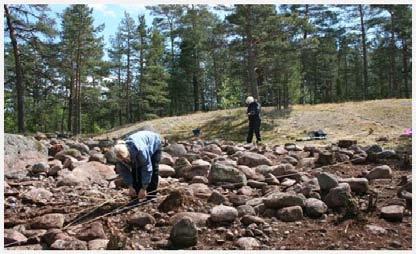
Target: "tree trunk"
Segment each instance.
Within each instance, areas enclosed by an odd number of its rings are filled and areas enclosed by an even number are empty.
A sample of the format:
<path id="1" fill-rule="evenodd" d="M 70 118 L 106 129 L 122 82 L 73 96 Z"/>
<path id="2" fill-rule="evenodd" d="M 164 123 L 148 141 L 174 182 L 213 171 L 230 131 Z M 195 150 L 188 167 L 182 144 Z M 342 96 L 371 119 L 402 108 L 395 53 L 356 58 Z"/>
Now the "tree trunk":
<path id="1" fill-rule="evenodd" d="M 366 33 L 364 23 L 364 14 L 363 9 L 361 3 L 359 6 L 360 19 L 361 23 L 361 34 L 362 40 L 363 60 L 363 75 L 364 79 L 363 90 L 363 98 L 364 100 L 368 98 L 368 71 L 367 56 L 366 37 Z"/>
<path id="2" fill-rule="evenodd" d="M 246 42 L 248 58 L 248 83 L 249 81 L 248 87 L 250 92 L 253 97 L 259 100 L 258 86 L 257 86 L 255 74 L 255 55 L 254 50 L 255 44 L 252 33 L 254 20 L 253 22 L 252 7 L 252 5 L 247 5 L 247 21 L 246 32 L 247 38 Z"/>
<path id="3" fill-rule="evenodd" d="M 306 53 L 304 49 L 302 49 L 301 52 L 301 73 L 300 92 L 299 104 L 303 104 L 305 103 L 305 99 L 306 73 Z M 305 14 L 304 18 L 307 22 L 308 20 L 309 6 L 307 3 L 305 6 Z M 308 36 L 306 29 L 304 29 L 303 37 L 303 41 L 305 41 L 307 38 L 307 34 Z"/>
<path id="4" fill-rule="evenodd" d="M 126 111 L 128 122 L 130 123 L 132 122 L 131 115 L 131 111 L 130 92 L 130 81 L 131 77 L 130 68 L 130 59 L 131 55 L 130 48 L 130 42 L 128 39 L 127 44 L 127 78 L 125 87 L 126 91 Z M 128 37 L 130 37 L 130 34 L 128 34 Z"/>
<path id="5" fill-rule="evenodd" d="M 391 65 L 390 72 L 391 72 L 392 94 L 390 94 L 394 97 L 398 97 L 398 88 L 396 68 L 396 57 L 395 34 L 394 29 L 395 31 L 395 14 L 393 10 L 390 11 L 391 17 L 391 31 L 390 54 L 390 59 Z"/>
<path id="6" fill-rule="evenodd" d="M 407 44 L 405 39 L 402 40 L 403 46 L 403 52 L 402 50 L 403 56 L 403 70 L 404 88 L 404 95 L 406 98 L 410 98 L 410 93 L 408 85 L 408 73 L 409 73 L 407 61 L 408 61 L 407 58 L 408 53 L 407 52 Z"/>
<path id="7" fill-rule="evenodd" d="M 18 125 L 18 133 L 25 133 L 24 100 L 24 94 L 23 73 L 22 68 L 20 60 L 20 55 L 19 48 L 17 43 L 16 34 L 15 27 L 14 29 L 12 18 L 10 14 L 8 6 L 5 4 L 4 6 L 6 18 L 13 50 L 14 57 L 15 61 L 16 87 L 17 97 L 17 103 Z"/>

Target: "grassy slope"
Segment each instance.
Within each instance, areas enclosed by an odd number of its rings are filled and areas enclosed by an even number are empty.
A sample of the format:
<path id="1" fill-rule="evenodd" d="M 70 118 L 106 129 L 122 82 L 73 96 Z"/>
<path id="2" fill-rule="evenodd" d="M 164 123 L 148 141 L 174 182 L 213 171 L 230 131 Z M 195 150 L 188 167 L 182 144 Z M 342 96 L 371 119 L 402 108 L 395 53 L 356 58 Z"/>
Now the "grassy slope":
<path id="1" fill-rule="evenodd" d="M 369 144 L 374 143 L 379 136 L 389 136 L 388 146 L 392 146 L 399 142 L 398 136 L 407 128 L 411 128 L 411 99 L 387 99 L 361 102 L 352 102 L 333 104 L 305 105 L 295 105 L 288 111 L 279 111 L 272 107 L 262 108 L 262 122 L 261 131 L 265 143 L 272 144 L 281 144 L 294 141 L 298 138 L 306 136 L 308 131 L 323 129 L 328 135 L 328 141 L 306 141 L 297 143 L 326 143 L 344 138 L 350 138 L 357 139 L 360 143 Z M 192 137 L 192 129 L 199 127 L 205 139 L 213 139 L 218 138 L 240 142 L 244 142 L 248 126 L 248 122 L 245 113 L 245 107 L 236 109 L 215 111 L 204 113 L 199 112 L 182 116 L 169 117 L 133 124 L 116 129 L 95 137 L 98 139 L 117 138 L 147 126 L 152 127 L 170 140 L 182 140 Z"/>

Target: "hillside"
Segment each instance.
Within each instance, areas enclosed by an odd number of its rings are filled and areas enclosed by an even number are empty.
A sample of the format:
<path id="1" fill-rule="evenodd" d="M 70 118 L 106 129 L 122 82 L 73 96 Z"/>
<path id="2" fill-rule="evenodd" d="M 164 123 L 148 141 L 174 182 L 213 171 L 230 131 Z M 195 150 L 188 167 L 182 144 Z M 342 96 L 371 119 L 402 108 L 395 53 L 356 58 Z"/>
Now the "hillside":
<path id="1" fill-rule="evenodd" d="M 328 135 L 328 139 L 323 141 L 312 141 L 316 143 L 325 143 L 345 138 L 352 138 L 363 144 L 375 143 L 380 137 L 388 137 L 383 146 L 395 146 L 398 142 L 398 138 L 405 128 L 411 128 L 411 99 L 386 99 L 361 102 L 351 102 L 331 104 L 307 105 L 295 105 L 287 111 L 279 111 L 272 107 L 263 107 L 262 112 L 262 125 L 261 129 L 264 143 L 269 144 L 280 144 L 294 141 L 307 135 L 308 131 L 323 129 Z M 202 139 L 225 139 L 244 143 L 248 126 L 248 122 L 245 113 L 245 107 L 236 109 L 224 110 L 162 118 L 138 123 L 111 130 L 104 134 L 94 137 L 97 139 L 118 138 L 147 126 L 151 126 L 169 140 L 183 140 L 192 137 L 192 129 L 199 127 L 202 131 Z M 297 142 L 306 144 L 311 141 Z"/>

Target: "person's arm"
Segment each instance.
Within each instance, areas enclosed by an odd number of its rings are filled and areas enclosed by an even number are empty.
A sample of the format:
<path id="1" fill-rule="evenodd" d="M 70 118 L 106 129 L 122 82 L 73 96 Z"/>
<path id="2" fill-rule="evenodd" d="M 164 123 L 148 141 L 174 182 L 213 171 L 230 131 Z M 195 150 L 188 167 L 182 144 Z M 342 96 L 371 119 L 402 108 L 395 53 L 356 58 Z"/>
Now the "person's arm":
<path id="1" fill-rule="evenodd" d="M 142 186 L 139 192 L 140 199 L 141 197 L 142 199 L 145 195 L 146 197 L 146 191 L 147 187 L 150 183 L 153 171 L 150 155 L 149 155 L 148 151 L 139 151 L 139 156 L 142 157 L 141 173 L 141 182 Z"/>

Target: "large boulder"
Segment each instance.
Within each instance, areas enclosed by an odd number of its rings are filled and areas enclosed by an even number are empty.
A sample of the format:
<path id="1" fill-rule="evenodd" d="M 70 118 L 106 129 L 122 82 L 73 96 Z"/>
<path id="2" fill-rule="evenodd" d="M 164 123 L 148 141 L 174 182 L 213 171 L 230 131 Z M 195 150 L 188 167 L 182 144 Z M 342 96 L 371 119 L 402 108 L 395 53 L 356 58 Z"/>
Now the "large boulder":
<path id="1" fill-rule="evenodd" d="M 106 179 L 112 179 L 115 175 L 114 166 L 109 166 L 95 161 L 84 163 L 77 167 L 72 170 L 72 171 L 65 173 L 60 181 L 56 184 L 60 186 L 65 185 L 70 185 L 68 186 L 88 184 L 92 182 L 102 184 L 107 183 Z"/>
<path id="2" fill-rule="evenodd" d="M 4 229 L 4 244 L 9 244 L 19 242 L 19 243 L 23 243 L 27 241 L 28 240 L 27 237 L 18 231 L 13 229 Z"/>
<path id="3" fill-rule="evenodd" d="M 397 205 L 391 205 L 383 207 L 382 206 L 380 216 L 385 219 L 389 221 L 402 221 L 405 208 L 403 206 Z"/>
<path id="4" fill-rule="evenodd" d="M 212 167 L 209 173 L 208 178 L 211 184 L 222 183 L 237 183 L 242 185 L 246 185 L 247 183 L 247 179 L 245 175 L 237 169 L 235 167 L 227 165 L 218 161 L 218 162 L 213 163 Z"/>
<path id="5" fill-rule="evenodd" d="M 241 165 L 245 165 L 250 167 L 254 167 L 260 165 L 267 165 L 271 166 L 272 165 L 272 161 L 265 156 L 263 155 L 251 152 L 244 152 L 240 158 L 238 159 L 237 163 Z"/>
<path id="6" fill-rule="evenodd" d="M 286 207 L 295 206 L 299 206 L 303 207 L 304 205 L 305 198 L 303 195 L 299 194 L 286 193 L 280 192 L 282 193 L 273 193 L 263 200 L 265 206 L 268 208 L 278 209 Z"/>
<path id="7" fill-rule="evenodd" d="M 212 191 L 206 184 L 200 183 L 194 183 L 190 185 L 189 184 L 189 189 L 192 190 L 193 195 L 197 197 L 206 198 L 210 197 L 212 193 Z"/>
<path id="8" fill-rule="evenodd" d="M 191 169 L 192 165 L 191 164 L 186 158 L 182 157 L 179 157 L 175 162 L 173 167 L 174 167 L 176 173 L 176 177 L 183 177 L 185 173 L 186 172 L 187 172 Z"/>
<path id="9" fill-rule="evenodd" d="M 156 222 L 155 218 L 151 215 L 147 213 L 141 212 L 137 212 L 130 218 L 128 220 L 128 224 L 142 228 L 149 224 L 153 226 Z"/>
<path id="10" fill-rule="evenodd" d="M 173 166 L 175 161 L 174 161 L 173 157 L 168 153 L 163 151 L 162 150 L 160 163 L 165 164 L 171 166 Z"/>
<path id="11" fill-rule="evenodd" d="M 4 172 L 5 174 L 13 172 L 26 172 L 26 165 L 31 165 L 42 162 L 47 162 L 48 150 L 41 142 L 37 141 L 33 138 L 31 138 L 20 135 L 9 134 L 5 133 L 4 136 Z"/>
<path id="12" fill-rule="evenodd" d="M 179 190 L 174 190 L 162 201 L 158 207 L 159 210 L 163 212 L 167 212 L 175 210 L 182 206 L 184 199 L 184 195 L 183 191 Z"/>

